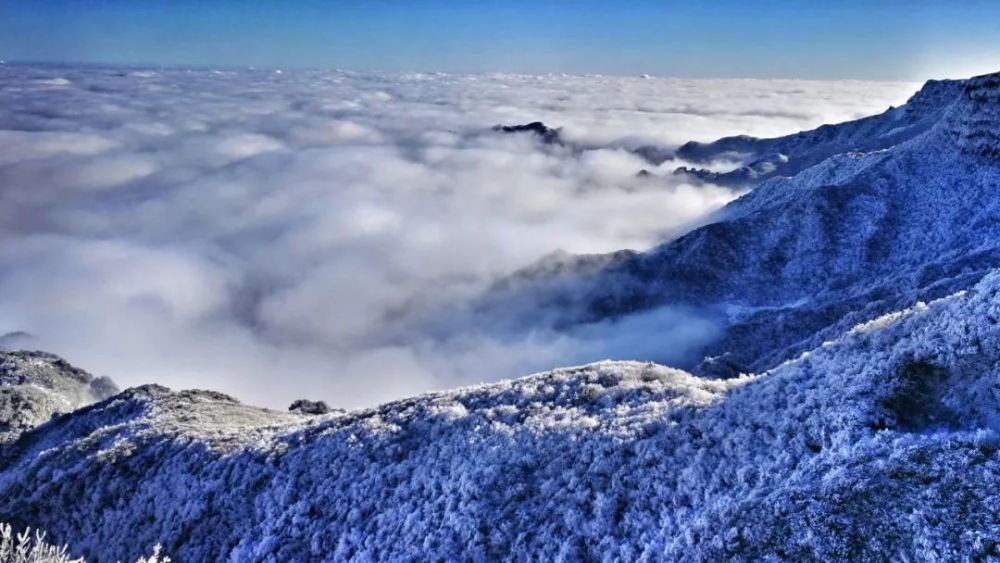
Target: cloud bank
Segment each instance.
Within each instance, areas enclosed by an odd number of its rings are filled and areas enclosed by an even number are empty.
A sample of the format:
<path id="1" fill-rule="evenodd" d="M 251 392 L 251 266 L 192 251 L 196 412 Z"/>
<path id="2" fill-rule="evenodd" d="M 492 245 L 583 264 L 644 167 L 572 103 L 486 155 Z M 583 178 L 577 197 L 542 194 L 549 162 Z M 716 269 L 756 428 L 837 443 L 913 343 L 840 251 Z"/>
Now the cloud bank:
<path id="1" fill-rule="evenodd" d="M 698 311 L 665 310 L 563 332 L 528 326 L 496 333 L 485 319 L 446 330 L 422 331 L 413 318 L 432 323 L 437 310 L 475 297 L 494 281 L 557 250 L 586 254 L 646 246 L 679 234 L 737 195 L 722 187 L 689 184 L 666 174 L 677 162 L 656 169 L 628 150 L 647 143 L 665 147 L 737 133 L 770 136 L 866 115 L 904 101 L 915 85 L 901 83 L 653 79 L 589 76 L 370 74 L 343 72 L 204 71 L 0 66 L 0 333 L 25 331 L 37 345 L 127 386 L 147 382 L 223 390 L 251 402 L 282 408 L 297 397 L 321 398 L 341 407 L 364 405 L 422 391 L 522 375 L 528 371 L 608 357 L 679 361 L 713 337 L 718 324 Z M 560 127 L 563 138 L 593 150 L 546 146 L 529 133 L 502 134 L 489 127 L 538 120 Z"/>

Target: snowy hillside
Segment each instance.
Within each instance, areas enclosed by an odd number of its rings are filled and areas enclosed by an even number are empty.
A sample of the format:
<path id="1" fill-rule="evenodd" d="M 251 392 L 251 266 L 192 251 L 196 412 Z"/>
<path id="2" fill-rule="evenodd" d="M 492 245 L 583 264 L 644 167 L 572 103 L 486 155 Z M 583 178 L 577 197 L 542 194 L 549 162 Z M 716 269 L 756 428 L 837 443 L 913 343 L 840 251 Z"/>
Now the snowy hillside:
<path id="1" fill-rule="evenodd" d="M 183 561 L 356 559 L 378 560 L 512 557 L 537 560 L 624 559 L 716 561 L 730 557 L 845 560 L 891 554 L 908 559 L 955 560 L 999 555 L 1000 517 L 995 509 L 1000 443 L 1000 397 L 996 392 L 1000 351 L 1000 276 L 989 276 L 971 291 L 879 319 L 764 374 L 725 381 L 700 379 L 677 370 L 645 363 L 602 363 L 558 370 L 513 381 L 418 397 L 348 414 L 306 417 L 251 408 L 212 392 L 174 392 L 155 386 L 133 389 L 32 431 L 3 452 L 0 512 L 16 522 L 35 522 L 81 553 L 106 561 L 137 556 L 143 547 L 162 541 L 166 552 Z"/>
<path id="2" fill-rule="evenodd" d="M 855 325 L 921 300 L 937 298 L 971 286 L 1000 262 L 1000 163 L 996 151 L 1000 120 L 997 116 L 998 74 L 962 82 L 931 82 L 905 106 L 880 116 L 769 141 L 747 141 L 747 147 L 782 147 L 794 163 L 854 142 L 876 143 L 880 150 L 838 154 L 791 177 L 774 177 L 725 207 L 710 224 L 646 252 L 616 255 L 607 267 L 595 272 L 584 269 L 570 282 L 565 275 L 505 286 L 488 298 L 482 307 L 523 317 L 562 308 L 556 324 L 591 323 L 670 306 L 698 307 L 702 317 L 718 320 L 725 330 L 688 367 L 694 368 L 701 356 L 711 357 L 696 369 L 701 373 L 726 376 L 743 371 L 762 371 L 815 346 Z M 892 135 L 893 115 L 918 134 L 892 146 L 882 146 Z M 818 138 L 816 152 L 809 151 L 807 141 Z M 732 141 L 722 141 L 713 147 L 731 148 Z"/>
<path id="3" fill-rule="evenodd" d="M 816 129 L 778 138 L 762 139 L 746 136 L 727 137 L 711 143 L 688 142 L 675 152 L 677 158 L 696 163 L 709 163 L 719 160 L 734 160 L 742 164 L 735 169 L 725 172 L 711 172 L 707 170 L 683 168 L 679 170 L 719 184 L 734 185 L 751 185 L 775 176 L 790 176 L 835 155 L 854 151 L 867 152 L 889 148 L 926 132 L 935 125 L 963 90 L 963 81 L 953 80 L 928 81 L 903 107 L 889 109 L 881 114 L 835 125 L 824 125 Z"/>
<path id="4" fill-rule="evenodd" d="M 39 352 L 0 352 L 0 443 L 12 440 L 21 432 L 48 420 L 55 414 L 70 412 L 80 407 L 109 397 L 118 392 L 118 388 L 106 377 L 96 378 L 55 356 Z"/>

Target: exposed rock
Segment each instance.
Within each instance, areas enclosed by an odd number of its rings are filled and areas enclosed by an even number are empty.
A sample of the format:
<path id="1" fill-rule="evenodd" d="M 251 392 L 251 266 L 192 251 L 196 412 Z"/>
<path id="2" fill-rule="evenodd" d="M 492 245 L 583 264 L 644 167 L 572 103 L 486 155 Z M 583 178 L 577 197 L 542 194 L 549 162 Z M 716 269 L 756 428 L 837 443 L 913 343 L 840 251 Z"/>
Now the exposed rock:
<path id="1" fill-rule="evenodd" d="M 560 136 L 560 130 L 548 127 L 544 123 L 536 121 L 527 124 L 510 126 L 504 125 L 495 125 L 492 130 L 507 133 L 518 133 L 527 132 L 536 135 L 544 144 L 557 145 L 562 145 L 563 142 Z"/>
<path id="2" fill-rule="evenodd" d="M 300 414 L 317 415 L 327 414 L 331 412 L 343 412 L 339 409 L 332 409 L 323 401 L 314 401 L 306 399 L 300 399 L 293 402 L 288 409 L 291 412 Z"/>

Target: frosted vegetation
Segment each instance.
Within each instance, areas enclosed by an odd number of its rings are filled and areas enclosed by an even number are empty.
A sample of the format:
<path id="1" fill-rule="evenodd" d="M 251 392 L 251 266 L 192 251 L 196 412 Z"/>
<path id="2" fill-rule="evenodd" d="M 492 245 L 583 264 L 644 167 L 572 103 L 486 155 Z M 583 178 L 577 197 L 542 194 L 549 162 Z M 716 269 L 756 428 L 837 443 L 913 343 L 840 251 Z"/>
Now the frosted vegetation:
<path id="1" fill-rule="evenodd" d="M 729 380 L 707 380 L 655 364 L 607 362 L 553 371 L 508 382 L 428 395 L 346 414 L 303 416 L 256 409 L 211 392 L 171 392 L 155 385 L 133 389 L 32 431 L 4 451 L 0 512 L 17 521 L 34 520 L 85 554 L 107 560 L 135 558 L 137 546 L 160 543 L 180 560 L 307 560 L 311 558 L 381 560 L 454 557 L 565 560 L 602 558 L 718 561 L 729 557 L 844 560 L 891 554 L 925 561 L 996 557 L 1000 521 L 992 495 L 998 472 L 1000 401 L 996 388 L 1000 358 L 1000 274 L 988 277 L 970 291 L 878 319 L 768 372 Z"/>
<path id="2" fill-rule="evenodd" d="M 874 117 L 773 140 L 737 139 L 746 161 L 776 159 L 775 150 L 786 150 L 790 169 L 826 156 L 832 148 L 848 149 L 790 177 L 772 177 L 721 210 L 715 222 L 646 252 L 614 255 L 605 268 L 582 272 L 570 281 L 558 277 L 535 279 L 495 292 L 483 306 L 520 320 L 555 310 L 554 303 L 572 303 L 546 321 L 564 325 L 633 318 L 636 313 L 683 308 L 724 328 L 702 351 L 713 360 L 678 364 L 705 375 L 726 376 L 745 371 L 760 372 L 821 344 L 855 325 L 924 300 L 934 299 L 968 288 L 1000 263 L 1000 205 L 996 196 L 1000 187 L 995 150 L 998 130 L 996 74 L 967 82 L 931 82 L 906 105 Z M 730 151 L 730 141 L 701 146 L 702 157 Z"/>
<path id="3" fill-rule="evenodd" d="M 11 525 L 0 522 L 0 562 L 5 563 L 84 563 L 84 558 L 72 558 L 68 553 L 68 546 L 55 546 L 46 542 L 46 533 L 28 528 L 16 533 Z M 135 563 L 170 563 L 171 558 L 161 555 L 161 547 L 157 544 L 149 557 L 141 556 Z"/>
<path id="4" fill-rule="evenodd" d="M 0 562 L 7 563 L 83 563 L 83 559 L 74 559 L 67 555 L 67 546 L 59 547 L 45 543 L 45 534 L 41 532 L 32 533 L 31 529 L 26 529 L 16 534 L 10 525 L 0 523 Z"/>
<path id="5" fill-rule="evenodd" d="M 46 533 L 28 528 L 16 533 L 11 526 L 0 522 L 0 562 L 5 563 L 84 563 L 84 558 L 72 558 L 68 553 L 68 546 L 59 547 L 47 543 L 45 539 Z M 157 545 L 150 556 L 137 558 L 136 563 L 170 563 L 171 559 L 161 555 L 161 547 Z"/>
<path id="6" fill-rule="evenodd" d="M 1000 279 L 997 214 L 1000 79 L 988 75 L 959 85 L 929 87 L 934 102 L 884 114 L 880 128 L 911 122 L 914 135 L 886 132 L 885 146 L 832 156 L 788 178 L 772 178 L 728 206 L 717 221 L 647 253 L 622 253 L 601 259 L 559 260 L 501 288 L 497 303 L 517 304 L 522 284 L 540 284 L 558 298 L 567 269 L 592 279 L 591 311 L 611 316 L 678 303 L 711 309 L 727 319 L 725 334 L 712 344 L 718 354 L 695 367 L 710 378 L 649 362 L 598 362 L 496 383 L 421 395 L 372 408 L 324 413 L 319 403 L 299 402 L 293 412 L 256 408 L 214 391 L 175 391 L 155 384 L 132 388 L 31 428 L 15 428 L 0 449 L 0 516 L 16 526 L 41 526 L 77 554 L 101 561 L 132 560 L 156 543 L 180 561 L 434 560 L 843 561 L 970 561 L 1000 559 L 1000 511 L 996 510 L 1000 455 Z M 8 353 L 5 380 L 27 387 L 46 378 L 91 382 L 51 355 L 19 363 Z M 856 123 L 823 134 L 874 143 L 877 131 L 856 136 Z M 804 150 L 787 159 L 811 158 Z"/>
<path id="7" fill-rule="evenodd" d="M 70 412 L 90 403 L 104 399 L 118 392 L 118 388 L 106 377 L 95 378 L 82 370 L 73 367 L 60 358 L 41 352 L 21 352 L 0 353 L 0 443 L 13 439 L 21 432 L 48 420 L 53 415 L 62 412 Z"/>

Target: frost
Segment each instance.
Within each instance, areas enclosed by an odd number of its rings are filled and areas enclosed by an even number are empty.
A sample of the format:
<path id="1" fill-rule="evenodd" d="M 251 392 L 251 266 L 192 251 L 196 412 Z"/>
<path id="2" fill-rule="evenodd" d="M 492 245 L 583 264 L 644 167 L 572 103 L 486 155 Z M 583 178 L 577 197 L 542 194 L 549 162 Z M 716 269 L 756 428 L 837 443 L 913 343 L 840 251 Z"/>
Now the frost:
<path id="1" fill-rule="evenodd" d="M 19 533 L 15 533 L 10 525 L 0 523 L 0 561 L 7 563 L 83 563 L 83 559 L 74 559 L 67 555 L 67 546 L 59 547 L 45 543 L 45 534 L 37 531 L 33 534 L 30 529 L 26 529 Z"/>
<path id="2" fill-rule="evenodd" d="M 995 387 L 1000 371 L 1000 282 L 1000 271 L 968 291 L 893 315 L 891 321 L 868 324 L 763 374 L 729 380 L 707 380 L 652 363 L 606 362 L 556 370 L 510 381 L 427 395 L 334 416 L 307 417 L 248 407 L 220 394 L 139 387 L 42 426 L 5 451 L 0 481 L 0 512 L 18 519 L 30 517 L 84 554 L 125 560 L 138 558 L 135 546 L 160 544 L 179 560 L 323 559 L 476 558 L 612 558 L 715 561 L 739 556 L 754 559 L 864 559 L 887 553 L 921 560 L 933 552 L 963 559 L 990 554 L 1000 523 L 995 502 L 1000 403 Z"/>
<path id="3" fill-rule="evenodd" d="M 548 314 L 564 325 L 631 319 L 662 307 L 691 307 L 700 317 L 720 320 L 716 337 L 698 346 L 703 362 L 672 358 L 668 361 L 705 376 L 728 377 L 741 373 L 765 371 L 822 345 L 862 322 L 892 323 L 891 314 L 967 290 L 1000 265 L 1000 204 L 1000 170 L 989 146 L 1000 127 L 995 101 L 1000 99 L 1000 74 L 959 81 L 928 82 L 902 109 L 778 138 L 730 137 L 710 144 L 684 144 L 678 153 L 710 160 L 738 152 L 751 161 L 770 158 L 771 152 L 787 157 L 784 172 L 763 181 L 714 215 L 715 221 L 645 252 L 610 256 L 607 266 L 596 272 L 581 271 L 573 284 L 552 276 L 512 291 L 498 291 L 485 301 L 493 309 L 528 318 L 545 303 L 583 303 L 579 308 Z M 903 136 L 895 129 L 902 118 L 911 124 Z"/>
<path id="4" fill-rule="evenodd" d="M 61 547 L 48 544 L 45 540 L 46 533 L 37 530 L 33 532 L 29 527 L 15 534 L 13 527 L 7 524 L 0 523 L 0 562 L 5 563 L 84 563 L 84 558 L 72 558 L 68 553 L 68 546 Z M 171 558 L 161 554 L 161 545 L 155 545 L 150 556 L 141 556 L 135 563 L 171 563 Z"/>
<path id="5" fill-rule="evenodd" d="M 221 393 L 147 385 L 111 395 L 90 376 L 51 356 L 25 353 L 2 355 L 0 389 L 31 397 L 96 403 L 44 420 L 56 408 L 44 402 L 0 444 L 0 514 L 15 524 L 40 526 L 81 554 L 103 560 L 136 560 L 143 546 L 158 545 L 181 561 L 434 560 L 842 561 L 990 560 L 1000 558 L 1000 260 L 995 206 L 998 178 L 993 145 L 996 77 L 928 84 L 905 108 L 848 129 L 825 128 L 778 143 L 791 166 L 821 137 L 860 139 L 891 122 L 890 145 L 865 154 L 841 153 L 785 179 L 772 178 L 727 208 L 727 216 L 648 253 L 625 253 L 596 268 L 592 311 L 613 315 L 686 299 L 719 307 L 732 323 L 710 363 L 734 378 L 710 379 L 654 363 L 606 361 L 559 369 L 507 381 L 426 394 L 356 411 L 303 416 L 320 408 L 306 400 L 291 413 L 251 407 Z M 714 148 L 739 149 L 754 139 L 736 138 Z M 273 152 L 261 139 L 245 139 L 249 149 Z"/>

